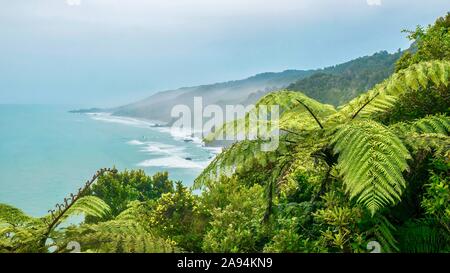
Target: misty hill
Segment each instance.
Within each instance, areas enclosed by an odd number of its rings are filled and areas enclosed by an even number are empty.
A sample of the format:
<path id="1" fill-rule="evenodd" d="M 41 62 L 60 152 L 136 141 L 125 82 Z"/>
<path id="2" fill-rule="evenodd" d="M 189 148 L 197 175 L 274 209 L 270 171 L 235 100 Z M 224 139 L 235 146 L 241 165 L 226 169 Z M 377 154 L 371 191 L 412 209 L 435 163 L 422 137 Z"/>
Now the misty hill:
<path id="1" fill-rule="evenodd" d="M 277 73 L 262 73 L 246 79 L 192 87 L 187 87 L 157 93 L 141 101 L 112 109 L 114 115 L 137 117 L 166 122 L 171 122 L 170 113 L 172 107 L 178 104 L 184 104 L 192 108 L 194 96 L 199 96 L 203 97 L 203 104 L 217 104 L 221 106 L 228 104 L 242 104 L 246 105 L 255 103 L 258 99 L 269 92 L 286 87 L 290 90 L 300 91 L 313 98 L 325 103 L 333 104 L 337 106 L 366 91 L 389 76 L 393 71 L 396 60 L 401 56 L 401 52 L 391 54 L 385 51 L 381 51 L 370 56 L 361 57 L 345 63 L 317 70 L 288 70 Z"/>
<path id="2" fill-rule="evenodd" d="M 193 104 L 193 98 L 197 96 L 201 96 L 203 100 L 203 104 L 216 104 L 222 106 L 229 104 L 250 104 L 255 102 L 263 95 L 271 91 L 286 87 L 295 81 L 313 74 L 314 70 L 305 71 L 299 70 L 287 70 L 279 73 L 264 73 L 253 76 L 246 79 L 192 87 L 186 87 L 174 90 L 159 92 L 141 101 L 127 105 L 112 109 L 114 115 L 137 117 L 166 122 L 171 122 L 170 113 L 172 107 L 178 104 L 184 104 L 191 107 Z"/>

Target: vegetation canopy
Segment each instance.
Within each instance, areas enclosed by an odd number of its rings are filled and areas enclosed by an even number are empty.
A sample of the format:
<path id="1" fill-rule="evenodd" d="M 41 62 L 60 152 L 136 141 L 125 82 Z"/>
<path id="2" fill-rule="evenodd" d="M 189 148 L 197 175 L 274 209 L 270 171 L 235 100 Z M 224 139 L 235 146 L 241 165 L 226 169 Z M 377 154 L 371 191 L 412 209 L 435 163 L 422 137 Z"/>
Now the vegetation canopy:
<path id="1" fill-rule="evenodd" d="M 214 144 L 219 135 L 229 131 L 258 130 L 258 126 L 278 125 L 281 131 L 277 149 L 268 152 L 261 149 L 266 139 L 248 136 L 245 140 L 234 142 L 217 155 L 195 180 L 192 188 L 185 187 L 181 182 L 170 180 L 167 173 L 158 173 L 151 177 L 138 170 L 119 172 L 114 169 L 102 169 L 76 194 L 67 198 L 46 216 L 35 218 L 10 205 L 0 204 L 0 252 L 69 252 L 68 243 L 77 242 L 82 252 L 346 252 L 358 253 L 365 252 L 375 243 L 380 245 L 382 252 L 450 252 L 450 57 L 450 13 L 432 25 L 408 33 L 414 42 L 413 47 L 404 53 L 395 66 L 395 71 L 382 81 L 372 85 L 367 92 L 357 92 L 338 107 L 314 99 L 297 90 L 281 90 L 269 93 L 260 98 L 253 111 L 262 105 L 279 105 L 281 118 L 275 121 L 258 120 L 256 128 L 249 128 L 249 112 L 244 118 L 226 123 L 205 138 L 205 142 Z M 81 223 L 73 223 L 68 219 L 75 214 L 85 215 Z"/>

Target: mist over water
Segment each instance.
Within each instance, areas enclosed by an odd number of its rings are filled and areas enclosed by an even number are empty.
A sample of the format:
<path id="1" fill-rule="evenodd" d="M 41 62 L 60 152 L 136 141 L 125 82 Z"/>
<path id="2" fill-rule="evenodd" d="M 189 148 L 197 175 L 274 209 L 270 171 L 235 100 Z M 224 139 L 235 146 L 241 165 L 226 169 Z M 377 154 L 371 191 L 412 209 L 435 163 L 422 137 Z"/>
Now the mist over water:
<path id="1" fill-rule="evenodd" d="M 213 157 L 217 150 L 202 147 L 198 141 L 188 142 L 181 136 L 172 136 L 166 127 L 153 127 L 151 122 L 128 118 L 117 117 L 104 114 L 89 115 L 67 113 L 74 107 L 25 105 L 0 105 L 0 186 L 0 202 L 16 206 L 35 216 L 41 216 L 70 193 L 75 191 L 100 168 L 114 166 L 120 170 L 129 169 L 144 169 L 149 176 L 159 171 L 168 171 L 171 180 L 180 180 L 189 187 L 195 178 Z"/>

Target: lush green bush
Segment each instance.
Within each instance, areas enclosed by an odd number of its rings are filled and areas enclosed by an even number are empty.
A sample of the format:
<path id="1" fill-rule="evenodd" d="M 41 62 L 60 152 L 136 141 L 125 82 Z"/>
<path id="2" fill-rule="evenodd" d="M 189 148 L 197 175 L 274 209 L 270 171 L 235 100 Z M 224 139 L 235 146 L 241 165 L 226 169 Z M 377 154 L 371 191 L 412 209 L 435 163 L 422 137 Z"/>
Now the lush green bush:
<path id="1" fill-rule="evenodd" d="M 262 223 L 265 205 L 264 198 L 264 191 L 262 186 L 258 185 L 250 187 L 241 187 L 233 188 L 233 193 L 227 197 L 229 203 L 222 208 L 218 207 L 211 211 L 211 226 L 204 237 L 203 250 L 207 252 L 230 252 L 234 253 L 247 252 L 256 252 L 261 251 L 262 247 L 260 243 L 264 236 L 263 224 Z"/>
<path id="2" fill-rule="evenodd" d="M 446 232 L 450 233 L 450 160 L 446 161 L 440 158 L 434 160 L 432 163 L 432 169 L 428 184 L 426 184 L 426 191 L 421 203 L 426 215 L 435 219 Z"/>
<path id="3" fill-rule="evenodd" d="M 0 204 L 0 252 L 49 252 L 49 248 L 57 248 L 56 252 L 64 252 L 66 244 L 72 240 L 79 240 L 85 252 L 170 252 L 174 251 L 201 252 L 370 252 L 370 246 L 379 246 L 381 252 L 450 252 L 450 147 L 449 88 L 450 84 L 449 37 L 450 14 L 426 29 L 419 28 L 410 35 L 416 42 L 417 51 L 405 54 L 397 65 L 398 71 L 383 82 L 338 109 L 321 103 L 297 92 L 282 91 L 269 94 L 262 98 L 257 105 L 278 104 L 282 110 L 279 124 L 282 129 L 279 146 L 275 151 L 267 152 L 261 150 L 262 139 L 240 141 L 233 144 L 218 155 L 196 180 L 194 185 L 203 191 L 198 195 L 177 181 L 175 186 L 166 173 L 158 173 L 150 177 L 142 171 L 123 171 L 101 170 L 96 184 L 67 199 L 48 215 L 39 218 L 31 217 L 8 205 Z M 70 215 L 82 214 L 86 216 L 86 222 L 57 229 Z M 229 122 L 229 129 L 234 129 L 237 122 Z"/>
<path id="4" fill-rule="evenodd" d="M 438 18 L 434 24 L 430 25 L 426 28 L 419 26 L 413 31 L 403 31 L 409 33 L 408 38 L 414 42 L 412 49 L 404 54 L 398 61 L 396 64 L 396 71 L 403 69 L 420 62 L 434 60 L 450 60 L 450 13 L 447 13 L 446 16 Z"/>
<path id="5" fill-rule="evenodd" d="M 199 197 L 195 195 L 187 188 L 180 183 L 182 182 L 177 182 L 175 190 L 164 194 L 152 204 L 152 209 L 149 214 L 148 221 L 149 226 L 155 233 L 164 238 L 169 238 L 177 243 L 177 245 L 187 251 L 201 251 L 202 240 L 206 226 L 208 222 L 208 215 L 207 211 L 200 201 Z"/>
<path id="6" fill-rule="evenodd" d="M 163 193 L 172 192 L 173 190 L 173 181 L 169 180 L 167 172 L 157 173 L 151 177 L 146 175 L 143 170 L 126 170 L 117 174 L 107 173 L 99 177 L 97 182 L 91 188 L 89 194 L 99 197 L 107 203 L 111 208 L 111 214 L 113 218 L 118 215 L 127 208 L 129 202 L 137 200 L 143 202 L 159 198 Z"/>

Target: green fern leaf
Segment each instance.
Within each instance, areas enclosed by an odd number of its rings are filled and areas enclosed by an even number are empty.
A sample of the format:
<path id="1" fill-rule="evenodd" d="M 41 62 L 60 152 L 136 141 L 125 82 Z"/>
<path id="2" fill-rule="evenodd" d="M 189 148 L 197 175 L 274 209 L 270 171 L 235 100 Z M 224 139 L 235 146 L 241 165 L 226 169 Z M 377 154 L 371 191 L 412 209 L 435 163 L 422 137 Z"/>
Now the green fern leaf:
<path id="1" fill-rule="evenodd" d="M 95 196 L 84 196 L 75 202 L 67 211 L 61 218 L 58 223 L 60 223 L 67 219 L 71 216 L 77 215 L 92 216 L 90 217 L 101 219 L 106 217 L 110 214 L 111 210 L 108 204 L 107 204 L 101 199 Z"/>
<path id="2" fill-rule="evenodd" d="M 425 90 L 429 87 L 438 87 L 443 85 L 447 86 L 449 82 L 450 62 L 446 61 L 436 60 L 435 61 L 423 62 L 413 65 L 394 74 L 389 78 L 377 85 L 371 90 L 363 94 L 352 100 L 344 106 L 340 108 L 338 112 L 330 117 L 329 120 L 339 120 L 352 118 L 359 108 L 360 110 L 358 117 L 369 117 L 377 113 L 384 112 L 394 107 L 395 103 L 401 95 L 411 90 L 417 91 L 421 88 Z"/>
<path id="3" fill-rule="evenodd" d="M 334 152 L 339 154 L 338 163 L 338 168 L 343 177 L 347 192 L 349 193 L 351 198 L 364 205 L 374 214 L 377 210 L 388 205 L 393 205 L 400 200 L 401 195 L 406 185 L 402 172 L 408 169 L 407 161 L 410 157 L 410 154 L 398 137 L 386 127 L 373 121 L 359 121 L 343 125 L 336 133 L 332 140 L 334 144 Z"/>

